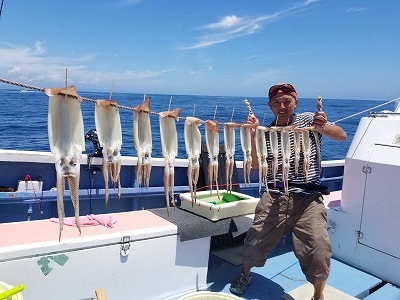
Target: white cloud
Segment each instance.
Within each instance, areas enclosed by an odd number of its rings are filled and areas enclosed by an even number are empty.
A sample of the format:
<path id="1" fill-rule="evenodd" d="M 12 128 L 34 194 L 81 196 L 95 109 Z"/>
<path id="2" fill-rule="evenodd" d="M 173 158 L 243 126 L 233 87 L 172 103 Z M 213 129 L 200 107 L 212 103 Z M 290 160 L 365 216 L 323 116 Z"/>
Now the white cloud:
<path id="1" fill-rule="evenodd" d="M 137 71 L 133 70 L 108 71 L 91 67 L 95 55 L 85 55 L 69 57 L 52 57 L 46 55 L 46 49 L 43 42 L 36 42 L 32 47 L 7 44 L 0 44 L 0 77 L 6 76 L 10 77 L 5 79 L 15 81 L 19 83 L 30 85 L 34 85 L 41 88 L 64 85 L 65 81 L 66 67 L 68 70 L 68 84 L 73 84 L 87 90 L 93 88 L 97 90 L 102 89 L 114 79 L 118 84 L 126 89 L 134 83 L 138 84 L 142 84 L 148 81 L 162 78 L 164 75 L 176 71 L 172 69 L 148 70 Z"/>
<path id="2" fill-rule="evenodd" d="M 220 22 L 207 25 L 203 26 L 203 28 L 215 29 L 222 28 L 230 28 L 241 23 L 241 18 L 236 17 L 235 15 L 230 15 L 232 16 L 227 16 L 223 18 L 222 18 Z"/>
<path id="3" fill-rule="evenodd" d="M 181 50 L 189 50 L 203 48 L 211 46 L 244 36 L 254 34 L 261 30 L 265 22 L 272 21 L 282 18 L 287 14 L 292 14 L 297 11 L 302 11 L 307 6 L 319 0 L 306 0 L 306 1 L 298 3 L 288 8 L 270 15 L 263 15 L 256 17 L 238 17 L 235 15 L 230 15 L 222 17 L 218 22 L 200 26 L 198 29 L 207 31 L 204 34 L 198 37 L 198 42 L 191 45 L 182 47 Z"/>
<path id="4" fill-rule="evenodd" d="M 351 13 L 355 12 L 359 12 L 368 10 L 367 8 L 363 7 L 354 7 L 346 9 L 346 12 Z"/>
<path id="5" fill-rule="evenodd" d="M 209 32 L 199 37 L 199 42 L 192 45 L 181 48 L 186 50 L 202 48 L 225 42 L 242 36 L 250 35 L 255 33 L 262 28 L 262 23 L 268 20 L 270 20 L 278 16 L 275 14 L 273 15 L 268 15 L 262 16 L 255 18 L 251 17 L 247 18 L 239 18 L 233 15 L 224 17 L 218 22 L 202 26 L 201 29 L 210 31 Z"/>

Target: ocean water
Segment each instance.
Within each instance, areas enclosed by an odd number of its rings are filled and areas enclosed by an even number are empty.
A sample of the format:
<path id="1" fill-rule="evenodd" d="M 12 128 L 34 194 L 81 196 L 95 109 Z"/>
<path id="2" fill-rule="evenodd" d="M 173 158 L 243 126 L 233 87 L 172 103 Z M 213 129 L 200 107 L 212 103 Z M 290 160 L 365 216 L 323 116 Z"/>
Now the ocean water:
<path id="1" fill-rule="evenodd" d="M 17 89 L 0 89 L 0 149 L 40 151 L 50 151 L 48 139 L 47 121 L 48 107 L 48 98 L 43 92 L 21 92 Z M 243 122 L 248 113 L 242 97 L 237 97 L 173 95 L 154 95 L 148 94 L 151 98 L 151 112 L 159 112 L 177 108 L 181 108 L 180 117 L 195 116 L 203 120 L 214 119 L 222 123 L 230 121 Z M 323 108 L 330 121 L 335 121 L 382 104 L 382 101 L 360 100 L 345 100 L 323 99 Z M 325 137 L 323 141 L 323 160 L 344 159 L 357 128 L 361 116 L 369 116 L 369 111 L 359 115 L 337 123 L 347 132 L 348 138 L 345 142 L 332 141 Z M 122 155 L 136 156 L 136 152 L 133 142 L 133 111 L 128 109 L 120 109 L 120 114 L 123 138 Z M 264 125 L 268 125 L 274 118 L 268 106 L 266 97 L 248 97 L 253 111 Z M 117 101 L 119 105 L 132 108 L 143 102 L 143 95 L 131 93 L 114 93 L 112 98 Z M 151 115 L 153 147 L 152 157 L 162 157 L 159 127 L 159 120 L 157 115 Z M 84 122 L 85 133 L 95 128 L 94 113 L 94 103 L 83 101 L 81 105 Z M 181 120 L 176 123 L 178 135 L 178 158 L 186 158 L 183 130 L 185 121 Z M 316 111 L 316 99 L 310 99 L 300 98 L 297 112 Z M 80 92 L 81 96 L 90 99 L 109 99 L 108 93 L 86 92 Z M 236 131 L 236 160 L 242 160 L 243 157 L 239 137 L 239 131 Z M 93 153 L 93 147 L 91 142 L 87 140 L 85 153 Z M 394 103 L 380 107 L 377 111 L 394 109 Z M 204 144 L 205 142 L 204 124 L 200 128 Z M 223 145 L 223 129 L 221 125 L 220 145 Z"/>

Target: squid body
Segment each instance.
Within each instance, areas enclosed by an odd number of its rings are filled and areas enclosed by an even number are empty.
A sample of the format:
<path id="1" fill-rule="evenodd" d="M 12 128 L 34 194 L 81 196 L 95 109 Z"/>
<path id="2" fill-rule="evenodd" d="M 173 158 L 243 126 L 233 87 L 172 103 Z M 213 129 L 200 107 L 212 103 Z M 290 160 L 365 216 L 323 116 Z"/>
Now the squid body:
<path id="1" fill-rule="evenodd" d="M 282 165 L 282 180 L 284 183 L 284 190 L 287 195 L 288 193 L 288 182 L 290 166 L 291 149 L 290 146 L 290 131 L 292 131 L 295 126 L 287 126 L 282 128 L 281 133 L 281 143 Z"/>
<path id="2" fill-rule="evenodd" d="M 219 198 L 218 174 L 218 166 L 219 144 L 219 137 L 220 131 L 218 122 L 211 120 L 207 120 L 206 123 L 205 138 L 206 136 L 206 145 L 208 153 L 209 160 L 208 169 L 208 175 L 210 190 L 210 196 L 212 193 L 213 180 L 215 181 L 218 198 Z"/>
<path id="3" fill-rule="evenodd" d="M 304 159 L 303 160 L 303 173 L 305 178 L 305 182 L 308 183 L 308 175 L 310 164 L 310 157 L 311 153 L 310 144 L 310 133 L 308 129 L 303 128 L 302 132 L 301 130 L 302 147 Z"/>
<path id="4" fill-rule="evenodd" d="M 253 124 L 249 124 L 245 123 L 240 128 L 240 138 L 243 154 L 243 160 L 244 182 L 245 187 L 247 183 L 250 185 L 250 175 L 252 162 L 252 158 L 251 154 L 252 150 L 251 139 L 251 130 L 254 126 Z"/>
<path id="5" fill-rule="evenodd" d="M 259 192 L 261 192 L 262 185 L 264 184 L 266 188 L 267 192 L 268 192 L 267 176 L 268 172 L 268 164 L 267 160 L 268 154 L 267 145 L 265 135 L 266 131 L 268 131 L 268 127 L 261 126 L 257 126 L 255 136 L 255 142 L 258 161 L 259 167 Z"/>
<path id="6" fill-rule="evenodd" d="M 184 127 L 184 136 L 186 152 L 188 156 L 188 168 L 187 172 L 188 176 L 189 188 L 193 205 L 196 199 L 197 184 L 199 176 L 200 168 L 200 164 L 199 160 L 201 151 L 201 134 L 199 128 L 203 121 L 195 117 L 186 117 Z"/>
<path id="7" fill-rule="evenodd" d="M 275 126 L 269 128 L 270 145 L 272 154 L 271 171 L 273 179 L 274 185 L 275 188 L 276 186 L 276 176 L 278 168 L 278 157 L 279 153 L 278 146 L 278 131 L 280 131 L 280 127 L 275 127 Z"/>
<path id="8" fill-rule="evenodd" d="M 296 128 L 294 130 L 294 161 L 295 175 L 298 175 L 298 171 L 300 162 L 301 142 L 301 130 L 300 130 Z"/>
<path id="9" fill-rule="evenodd" d="M 54 156 L 56 173 L 57 173 L 57 208 L 59 220 L 59 239 L 60 241 L 63 228 L 64 207 L 64 203 L 63 199 L 66 179 L 67 179 L 71 198 L 74 207 L 76 226 L 81 234 L 79 218 L 79 193 L 80 165 L 80 160 L 85 147 L 84 128 L 81 107 L 81 97 L 77 94 L 75 86 L 58 89 L 45 89 L 45 93 L 49 96 L 48 119 L 48 130 L 50 149 Z"/>
<path id="10" fill-rule="evenodd" d="M 134 108 L 133 127 L 134 142 L 135 148 L 137 152 L 138 159 L 136 171 L 137 182 L 140 188 L 144 180 L 144 186 L 148 189 L 152 164 L 151 160 L 152 146 L 152 134 L 150 120 L 150 98 L 146 98 L 146 100 L 136 107 Z"/>
<path id="11" fill-rule="evenodd" d="M 169 217 L 169 214 L 170 203 L 171 201 L 175 207 L 174 194 L 174 168 L 175 158 L 178 152 L 178 144 L 176 126 L 176 120 L 178 116 L 181 109 L 178 108 L 172 111 L 167 111 L 159 113 L 160 130 L 162 151 L 164 158 L 164 162 L 165 166 L 164 171 L 164 188 L 166 200 L 167 209 L 167 213 Z"/>
<path id="12" fill-rule="evenodd" d="M 224 124 L 224 145 L 226 157 L 226 177 L 227 191 L 230 192 L 232 191 L 232 179 L 234 167 L 235 144 L 235 129 L 241 126 L 240 124 L 232 122 L 229 122 Z"/>
<path id="13" fill-rule="evenodd" d="M 120 176 L 121 164 L 121 158 L 122 134 L 120 118 L 117 102 L 112 100 L 97 100 L 95 107 L 95 121 L 96 129 L 100 145 L 102 147 L 103 157 L 103 162 L 102 169 L 105 185 L 105 202 L 108 206 L 109 188 L 108 186 L 110 178 L 114 187 L 118 185 L 118 198 L 120 198 L 121 192 Z"/>

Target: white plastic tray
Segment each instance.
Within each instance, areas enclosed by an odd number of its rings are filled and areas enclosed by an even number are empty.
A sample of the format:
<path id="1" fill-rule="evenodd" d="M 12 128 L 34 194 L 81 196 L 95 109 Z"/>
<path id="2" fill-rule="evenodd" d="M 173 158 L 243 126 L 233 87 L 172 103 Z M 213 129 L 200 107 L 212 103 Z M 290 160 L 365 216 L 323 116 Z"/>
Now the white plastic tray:
<path id="1" fill-rule="evenodd" d="M 204 217 L 213 221 L 217 221 L 226 218 L 254 213 L 255 208 L 260 198 L 256 198 L 237 192 L 232 192 L 232 194 L 244 199 L 237 201 L 216 205 L 210 202 L 216 202 L 220 201 L 218 198 L 217 192 L 214 190 L 210 196 L 210 191 L 201 191 L 196 193 L 196 200 L 193 207 L 190 192 L 180 194 L 181 204 L 181 208 Z M 220 200 L 226 192 L 226 190 L 219 190 Z"/>

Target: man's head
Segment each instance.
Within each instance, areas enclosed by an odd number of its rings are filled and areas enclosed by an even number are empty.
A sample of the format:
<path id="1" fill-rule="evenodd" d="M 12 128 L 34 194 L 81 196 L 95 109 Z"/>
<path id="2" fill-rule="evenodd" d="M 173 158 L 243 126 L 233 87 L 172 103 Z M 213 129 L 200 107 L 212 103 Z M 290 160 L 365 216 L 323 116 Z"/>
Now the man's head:
<path id="1" fill-rule="evenodd" d="M 277 118 L 277 125 L 281 125 L 290 124 L 292 120 L 294 110 L 297 108 L 298 102 L 297 94 L 295 89 L 293 85 L 286 83 L 280 83 L 273 86 L 269 89 L 269 100 L 268 104 L 274 114 Z"/>
<path id="2" fill-rule="evenodd" d="M 295 89 L 293 85 L 288 83 L 280 83 L 272 86 L 269 90 L 269 101 L 273 100 L 274 97 L 281 95 L 288 95 L 292 96 L 296 101 L 297 97 L 297 94 Z"/>

